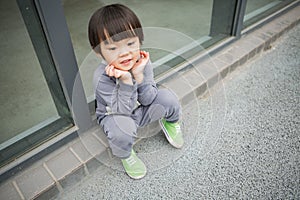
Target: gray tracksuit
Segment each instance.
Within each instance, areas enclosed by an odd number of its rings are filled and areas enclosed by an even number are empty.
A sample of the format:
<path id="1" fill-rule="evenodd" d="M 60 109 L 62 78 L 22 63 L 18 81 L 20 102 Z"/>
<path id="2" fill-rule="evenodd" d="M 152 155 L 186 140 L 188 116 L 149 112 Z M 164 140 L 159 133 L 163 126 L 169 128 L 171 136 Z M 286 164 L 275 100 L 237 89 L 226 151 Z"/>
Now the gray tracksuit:
<path id="1" fill-rule="evenodd" d="M 109 77 L 105 72 L 106 63 L 101 63 L 94 73 L 94 84 L 96 100 L 97 102 L 96 115 L 98 123 L 103 127 L 104 132 L 106 135 L 113 154 L 118 157 L 123 158 L 129 157 L 137 130 L 137 127 L 141 127 L 159 119 L 164 118 L 168 121 L 175 122 L 179 120 L 181 110 L 179 102 L 175 94 L 171 91 L 167 89 L 158 89 L 154 80 L 151 62 L 149 61 L 146 65 L 144 71 L 144 81 L 140 84 L 135 83 L 132 85 L 125 84 L 113 77 Z"/>

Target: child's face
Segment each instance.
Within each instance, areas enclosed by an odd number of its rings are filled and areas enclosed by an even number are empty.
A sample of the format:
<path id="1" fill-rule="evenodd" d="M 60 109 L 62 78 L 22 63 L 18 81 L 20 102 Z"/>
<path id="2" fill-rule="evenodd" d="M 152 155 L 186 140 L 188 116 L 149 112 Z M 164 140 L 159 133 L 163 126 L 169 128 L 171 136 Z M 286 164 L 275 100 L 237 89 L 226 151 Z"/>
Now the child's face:
<path id="1" fill-rule="evenodd" d="M 115 42 L 109 38 L 106 42 L 101 42 L 100 45 L 101 50 L 103 58 L 105 59 L 108 64 L 112 65 L 116 68 L 127 71 L 131 69 L 137 61 L 139 59 L 140 53 L 140 47 L 139 38 L 137 37 L 130 37 L 132 38 L 128 38 Z"/>

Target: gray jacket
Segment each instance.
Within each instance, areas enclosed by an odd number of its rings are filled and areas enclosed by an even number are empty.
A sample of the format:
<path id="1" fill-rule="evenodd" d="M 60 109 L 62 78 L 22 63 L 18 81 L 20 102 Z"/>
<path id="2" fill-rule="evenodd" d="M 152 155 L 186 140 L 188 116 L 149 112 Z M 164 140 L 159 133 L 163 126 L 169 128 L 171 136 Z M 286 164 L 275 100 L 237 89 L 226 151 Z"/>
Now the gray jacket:
<path id="1" fill-rule="evenodd" d="M 101 63 L 99 67 L 95 70 L 94 75 L 94 85 L 96 101 L 97 104 L 96 113 L 97 120 L 99 124 L 103 118 L 109 114 L 131 115 L 136 107 L 137 102 L 143 106 L 147 106 L 151 104 L 156 97 L 158 90 L 154 79 L 152 66 L 150 60 L 146 65 L 144 71 L 144 79 L 142 83 L 138 84 L 133 80 L 134 85 L 128 85 L 123 83 L 117 79 L 113 77 L 108 76 L 105 71 L 106 63 Z"/>

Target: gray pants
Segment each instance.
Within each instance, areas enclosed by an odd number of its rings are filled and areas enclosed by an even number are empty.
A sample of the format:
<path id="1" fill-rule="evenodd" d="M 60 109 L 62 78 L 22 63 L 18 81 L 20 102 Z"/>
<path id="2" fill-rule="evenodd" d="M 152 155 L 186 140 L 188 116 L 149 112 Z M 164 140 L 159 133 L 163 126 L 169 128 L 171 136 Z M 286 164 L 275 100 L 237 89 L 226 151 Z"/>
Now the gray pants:
<path id="1" fill-rule="evenodd" d="M 135 137 L 137 132 L 137 128 L 144 126 L 159 119 L 164 118 L 170 122 L 175 122 L 179 120 L 181 109 L 178 99 L 174 93 L 167 89 L 159 90 L 157 96 L 150 106 L 140 106 L 136 108 L 131 116 L 117 115 L 108 115 L 101 121 L 101 125 L 107 137 L 112 153 L 116 156 L 120 158 L 125 158 L 129 157 L 131 152 Z"/>

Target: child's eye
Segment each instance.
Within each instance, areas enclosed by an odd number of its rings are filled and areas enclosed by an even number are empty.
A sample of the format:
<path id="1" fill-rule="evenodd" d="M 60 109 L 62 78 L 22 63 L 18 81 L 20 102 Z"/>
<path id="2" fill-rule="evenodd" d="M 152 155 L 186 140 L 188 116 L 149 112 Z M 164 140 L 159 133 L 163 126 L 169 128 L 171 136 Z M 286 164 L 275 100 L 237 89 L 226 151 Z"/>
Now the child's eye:
<path id="1" fill-rule="evenodd" d="M 116 50 L 116 47 L 111 47 L 107 49 L 111 51 Z"/>
<path id="2" fill-rule="evenodd" d="M 130 42 L 129 41 L 128 46 L 134 45 L 136 43 L 134 42 Z"/>

